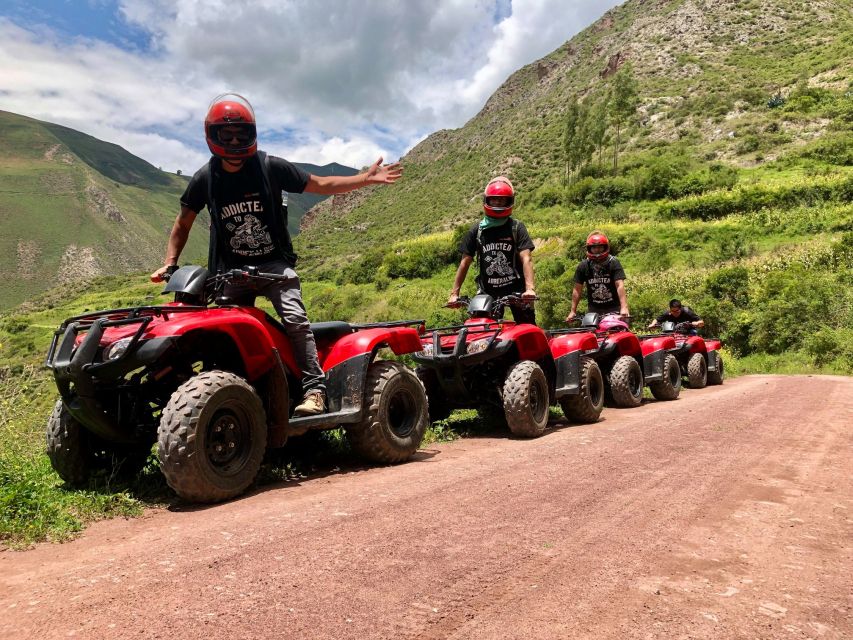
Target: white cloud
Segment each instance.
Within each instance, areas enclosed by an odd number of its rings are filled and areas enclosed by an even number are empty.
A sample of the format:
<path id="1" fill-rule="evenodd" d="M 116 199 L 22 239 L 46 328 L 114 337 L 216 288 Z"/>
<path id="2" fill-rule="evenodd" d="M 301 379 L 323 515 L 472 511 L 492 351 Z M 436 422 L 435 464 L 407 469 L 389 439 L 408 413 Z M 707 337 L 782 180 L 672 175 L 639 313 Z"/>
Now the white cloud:
<path id="1" fill-rule="evenodd" d="M 364 165 L 381 153 L 390 161 L 432 130 L 459 126 L 480 109 L 487 98 L 512 72 L 552 51 L 616 2 L 612 0 L 513 0 L 509 9 L 507 0 L 411 0 L 399 3 L 376 0 L 331 3 L 312 0 L 259 0 L 247 4 L 216 0 L 120 0 L 122 18 L 150 35 L 149 51 L 128 51 L 99 40 L 63 40 L 45 28 L 36 32 L 0 18 L 0 108 L 63 124 L 117 143 L 158 166 L 187 171 L 206 156 L 201 123 L 209 99 L 225 90 L 235 90 L 249 97 L 258 113 L 262 147 L 294 159 L 318 163 L 333 161 Z"/>

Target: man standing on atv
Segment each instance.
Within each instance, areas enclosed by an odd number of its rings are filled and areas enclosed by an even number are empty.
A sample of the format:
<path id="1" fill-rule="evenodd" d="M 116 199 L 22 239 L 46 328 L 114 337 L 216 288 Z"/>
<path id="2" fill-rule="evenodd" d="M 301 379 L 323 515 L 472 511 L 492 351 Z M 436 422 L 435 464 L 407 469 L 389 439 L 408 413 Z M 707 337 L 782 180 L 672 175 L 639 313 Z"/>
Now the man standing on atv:
<path id="1" fill-rule="evenodd" d="M 602 315 L 612 313 L 616 313 L 626 317 L 630 315 L 624 285 L 625 273 L 618 259 L 610 254 L 609 242 L 605 234 L 599 231 L 593 231 L 586 240 L 586 258 L 579 263 L 575 272 L 570 311 L 565 322 L 571 322 L 576 316 L 583 286 L 587 285 L 588 312 L 594 312 Z"/>
<path id="2" fill-rule="evenodd" d="M 381 157 L 365 172 L 352 176 L 315 176 L 287 161 L 258 151 L 255 114 L 249 102 L 239 94 L 225 93 L 212 100 L 205 119 L 205 136 L 212 156 L 208 163 L 196 172 L 180 199 L 181 207 L 170 234 L 164 266 L 151 274 L 151 281 L 158 282 L 175 269 L 197 214 L 206 205 L 211 217 L 208 269 L 214 273 L 247 266 L 257 267 L 260 272 L 288 275 L 290 280 L 272 282 L 261 289 L 249 291 L 239 285 L 229 285 L 223 295 L 237 299 L 241 296 L 259 294 L 271 300 L 286 329 L 297 363 L 302 370 L 304 399 L 295 409 L 295 415 L 313 415 L 325 412 L 325 377 L 319 363 L 314 339 L 301 296 L 300 283 L 294 268 L 297 260 L 287 228 L 286 216 L 282 204 L 281 191 L 293 193 L 307 192 L 328 195 L 344 193 L 373 184 L 393 183 L 402 175 L 399 163 L 383 167 Z"/>
<path id="3" fill-rule="evenodd" d="M 683 306 L 680 300 L 676 299 L 672 299 L 669 303 L 669 311 L 657 317 L 652 323 L 648 325 L 649 329 L 659 326 L 665 322 L 671 321 L 677 325 L 682 323 L 690 326 L 685 332 L 693 335 L 697 335 L 697 329 L 704 327 L 704 321 L 689 307 Z"/>
<path id="4" fill-rule="evenodd" d="M 502 176 L 492 179 L 486 186 L 483 197 L 484 217 L 470 229 L 461 241 L 459 250 L 463 254 L 447 304 L 456 302 L 474 256 L 478 258 L 479 272 L 476 280 L 479 293 L 484 293 L 496 298 L 512 294 L 521 294 L 523 298 L 535 298 L 534 283 L 534 274 L 531 256 L 534 245 L 524 225 L 511 217 L 514 203 L 514 189 L 508 178 Z M 518 323 L 535 324 L 535 313 L 531 303 L 527 308 L 510 307 L 514 320 Z"/>

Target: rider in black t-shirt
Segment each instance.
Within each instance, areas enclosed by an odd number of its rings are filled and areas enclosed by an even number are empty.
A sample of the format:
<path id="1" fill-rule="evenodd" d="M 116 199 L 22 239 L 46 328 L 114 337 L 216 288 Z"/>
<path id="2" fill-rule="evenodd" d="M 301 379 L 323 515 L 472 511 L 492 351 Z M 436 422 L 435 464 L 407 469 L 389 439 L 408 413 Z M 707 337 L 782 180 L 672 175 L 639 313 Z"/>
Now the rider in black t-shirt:
<path id="1" fill-rule="evenodd" d="M 583 287 L 586 283 L 587 293 L 588 312 L 595 312 L 602 315 L 609 313 L 616 313 L 626 316 L 630 315 L 624 285 L 625 273 L 618 259 L 611 255 L 608 238 L 601 232 L 595 231 L 588 236 L 586 243 L 587 258 L 580 262 L 575 271 L 571 305 L 566 321 L 569 322 L 575 318 Z"/>
<path id="2" fill-rule="evenodd" d="M 484 192 L 483 200 L 484 218 L 472 226 L 460 243 L 459 249 L 463 256 L 457 271 L 448 303 L 456 302 L 474 256 L 478 259 L 479 272 L 476 280 L 479 293 L 484 293 L 496 298 L 510 294 L 520 294 L 524 297 L 535 298 L 533 268 L 530 254 L 535 247 L 524 225 L 511 217 L 514 200 L 514 190 L 508 178 L 501 176 L 490 181 Z M 531 303 L 528 308 L 510 307 L 514 320 L 519 323 L 535 324 L 535 313 Z"/>
<path id="3" fill-rule="evenodd" d="M 269 284 L 257 293 L 270 299 L 285 326 L 297 363 L 302 370 L 303 401 L 295 408 L 294 415 L 310 415 L 325 411 L 325 376 L 319 363 L 314 339 L 302 300 L 298 277 L 294 269 L 296 260 L 286 222 L 286 208 L 282 205 L 281 191 L 329 195 L 348 192 L 372 184 L 394 183 L 402 174 L 398 163 L 383 167 L 381 157 L 365 172 L 352 176 L 315 176 L 282 159 L 269 156 L 257 150 L 256 122 L 253 109 L 244 97 L 232 93 L 219 96 L 211 103 L 205 121 L 206 140 L 213 157 L 193 177 L 181 198 L 181 208 L 170 234 L 164 266 L 151 274 L 151 281 L 159 282 L 167 272 L 174 270 L 198 212 L 206 205 L 211 217 L 210 244 L 208 267 L 213 272 L 253 265 L 261 271 L 289 276 L 288 280 Z"/>
<path id="4" fill-rule="evenodd" d="M 688 323 L 691 327 L 688 331 L 695 335 L 697 329 L 704 327 L 704 321 L 689 307 L 683 305 L 679 299 L 674 299 L 669 302 L 669 311 L 657 317 L 653 322 L 648 325 L 649 329 L 659 326 L 665 322 L 670 321 L 677 324 L 684 323 Z"/>

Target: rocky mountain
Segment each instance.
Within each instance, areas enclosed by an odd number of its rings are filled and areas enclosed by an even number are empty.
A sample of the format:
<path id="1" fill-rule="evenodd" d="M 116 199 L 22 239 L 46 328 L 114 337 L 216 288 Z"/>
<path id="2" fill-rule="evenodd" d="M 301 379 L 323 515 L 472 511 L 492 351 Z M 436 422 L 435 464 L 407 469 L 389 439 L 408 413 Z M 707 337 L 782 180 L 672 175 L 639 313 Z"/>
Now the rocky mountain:
<path id="1" fill-rule="evenodd" d="M 404 156 L 405 179 L 393 188 L 376 190 L 370 198 L 339 198 L 333 214 L 331 201 L 312 214 L 300 240 L 305 268 L 322 273 L 352 262 L 363 248 L 448 229 L 477 216 L 477 195 L 491 175 L 508 174 L 519 189 L 522 207 L 544 184 L 565 182 L 564 128 L 569 105 L 576 101 L 593 105 L 607 94 L 619 69 L 630 69 L 637 87 L 638 105 L 620 139 L 626 158 L 676 148 L 696 159 L 749 169 L 796 152 L 836 128 L 824 102 L 849 93 L 853 74 L 853 3 L 825 0 L 627 0 L 547 56 L 515 72 L 498 88 L 475 117 L 459 129 L 437 131 Z M 607 160 L 613 153 L 614 127 L 609 125 L 602 156 Z M 797 100 L 781 110 L 767 106 L 775 96 L 782 102 L 793 95 Z"/>

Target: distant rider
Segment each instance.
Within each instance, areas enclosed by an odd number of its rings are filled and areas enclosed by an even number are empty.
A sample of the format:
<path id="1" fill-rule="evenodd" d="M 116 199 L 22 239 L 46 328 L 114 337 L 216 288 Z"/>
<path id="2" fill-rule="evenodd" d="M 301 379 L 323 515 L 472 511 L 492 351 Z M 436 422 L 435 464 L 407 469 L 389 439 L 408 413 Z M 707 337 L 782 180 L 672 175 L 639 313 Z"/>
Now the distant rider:
<path id="1" fill-rule="evenodd" d="M 484 293 L 496 298 L 512 294 L 520 294 L 525 298 L 535 298 L 534 274 L 531 256 L 534 245 L 524 224 L 511 217 L 514 203 L 514 189 L 508 178 L 501 176 L 490 181 L 484 190 L 483 201 L 484 218 L 474 224 L 462 240 L 459 249 L 463 256 L 460 262 L 448 301 L 449 305 L 456 302 L 474 256 L 478 259 L 479 272 L 476 280 L 479 293 Z M 535 313 L 531 302 L 528 308 L 510 307 L 513 318 L 518 323 L 535 324 Z"/>
<path id="2" fill-rule="evenodd" d="M 401 175 L 400 165 L 381 166 L 381 157 L 365 172 L 352 176 L 316 176 L 283 159 L 258 152 L 255 113 L 246 99 L 235 93 L 219 95 L 210 105 L 205 121 L 206 140 L 213 157 L 194 175 L 180 199 L 181 209 L 170 233 L 164 266 L 151 274 L 151 281 L 159 282 L 167 272 L 174 270 L 198 212 L 207 207 L 211 217 L 210 242 L 208 265 L 211 272 L 254 266 L 261 272 L 288 275 L 290 280 L 272 282 L 252 292 L 244 285 L 232 284 L 223 292 L 226 296 L 238 298 L 242 295 L 256 293 L 270 299 L 285 327 L 297 362 L 302 371 L 303 400 L 295 409 L 295 415 L 311 415 L 325 412 L 325 376 L 319 363 L 315 342 L 301 296 L 300 282 L 294 268 L 297 260 L 287 228 L 286 213 L 282 205 L 281 191 L 296 193 L 308 192 L 327 195 L 349 192 L 372 184 L 394 183 Z"/>
<path id="3" fill-rule="evenodd" d="M 657 317 L 652 323 L 648 325 L 648 328 L 654 328 L 668 321 L 678 324 L 683 323 L 689 324 L 690 328 L 686 332 L 696 336 L 698 329 L 704 327 L 704 321 L 689 307 L 683 306 L 680 300 L 676 299 L 672 299 L 669 303 L 669 311 Z"/>
<path id="4" fill-rule="evenodd" d="M 575 272 L 570 311 L 565 322 L 571 322 L 576 316 L 584 284 L 587 286 L 587 311 L 602 315 L 613 313 L 630 316 L 624 284 L 625 273 L 618 259 L 610 254 L 609 239 L 600 231 L 593 231 L 586 240 L 586 258 L 578 264 Z"/>

